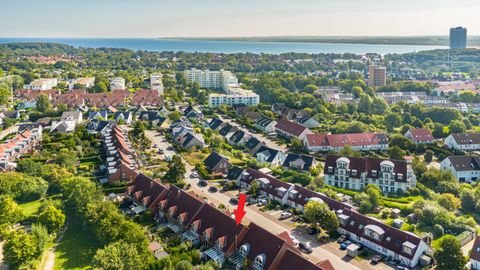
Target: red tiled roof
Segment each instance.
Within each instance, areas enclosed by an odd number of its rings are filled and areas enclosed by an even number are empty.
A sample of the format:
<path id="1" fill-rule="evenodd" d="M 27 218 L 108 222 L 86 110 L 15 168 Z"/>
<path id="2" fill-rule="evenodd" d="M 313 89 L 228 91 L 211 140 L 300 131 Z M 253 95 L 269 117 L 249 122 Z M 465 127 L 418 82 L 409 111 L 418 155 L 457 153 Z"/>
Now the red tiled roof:
<path id="1" fill-rule="evenodd" d="M 472 259 L 480 262 L 480 236 L 477 235 L 473 245 L 472 250 L 470 255 L 470 259 Z"/>
<path id="2" fill-rule="evenodd" d="M 410 129 L 410 132 L 414 141 L 430 141 L 434 140 L 432 133 L 429 129 L 423 128 L 417 128 L 415 129 Z"/>
<path id="3" fill-rule="evenodd" d="M 280 120 L 279 120 L 275 126 L 275 128 L 279 130 L 297 137 L 301 135 L 307 128 L 301 125 L 287 120 L 282 119 Z"/>
<path id="4" fill-rule="evenodd" d="M 323 146 L 342 147 L 346 145 L 354 146 L 375 145 L 384 144 L 388 144 L 388 140 L 387 136 L 383 133 L 356 133 L 354 134 L 307 134 L 306 138 L 309 146 L 314 147 Z"/>

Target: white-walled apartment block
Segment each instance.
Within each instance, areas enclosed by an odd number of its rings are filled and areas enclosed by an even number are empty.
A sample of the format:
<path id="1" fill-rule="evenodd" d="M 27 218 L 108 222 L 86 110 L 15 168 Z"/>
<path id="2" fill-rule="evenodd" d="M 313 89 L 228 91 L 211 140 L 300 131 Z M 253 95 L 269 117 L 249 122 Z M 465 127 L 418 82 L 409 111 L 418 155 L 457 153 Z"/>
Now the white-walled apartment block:
<path id="1" fill-rule="evenodd" d="M 125 79 L 120 77 L 115 77 L 117 78 L 113 78 L 110 82 L 110 90 L 124 90 L 125 88 Z"/>
<path id="2" fill-rule="evenodd" d="M 228 85 L 233 84 L 238 84 L 238 80 L 230 71 L 226 71 L 222 69 L 218 71 L 200 70 L 192 68 L 192 69 L 184 71 L 184 75 L 188 83 L 198 82 L 201 88 L 205 88 L 222 89 L 226 92 L 228 92 Z"/>
<path id="3" fill-rule="evenodd" d="M 69 90 L 71 90 L 75 88 L 75 85 L 80 85 L 86 88 L 90 88 L 94 86 L 95 84 L 95 77 L 86 77 L 84 78 L 77 78 L 70 81 L 68 87 L 69 85 Z"/>
<path id="4" fill-rule="evenodd" d="M 150 75 L 150 86 L 151 90 L 153 90 L 157 91 L 159 95 L 163 95 L 164 91 L 163 79 L 163 75 L 160 73 L 155 73 Z"/>
<path id="5" fill-rule="evenodd" d="M 32 90 L 40 91 L 49 90 L 56 86 L 57 86 L 58 80 L 55 78 L 44 78 L 40 79 L 37 79 L 31 82 L 30 84 L 26 85 L 25 84 L 25 89 Z"/>
<path id="6" fill-rule="evenodd" d="M 229 71 L 222 70 L 216 71 L 190 69 L 183 72 L 188 83 L 198 82 L 201 88 L 223 89 L 224 94 L 216 93 L 209 94 L 209 107 L 216 107 L 222 105 L 232 106 L 235 105 L 241 105 L 254 106 L 258 105 L 260 100 L 259 96 L 251 90 L 246 90 L 241 87 L 236 76 Z"/>

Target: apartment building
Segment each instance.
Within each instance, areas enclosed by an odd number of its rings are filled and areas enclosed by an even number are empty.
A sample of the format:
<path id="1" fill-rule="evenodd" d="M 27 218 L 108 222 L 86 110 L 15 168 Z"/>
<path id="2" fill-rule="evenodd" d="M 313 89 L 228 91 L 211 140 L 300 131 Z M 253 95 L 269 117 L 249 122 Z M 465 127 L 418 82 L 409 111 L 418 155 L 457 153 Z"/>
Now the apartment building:
<path id="1" fill-rule="evenodd" d="M 16 159 L 22 156 L 22 155 L 31 151 L 39 144 L 42 138 L 42 126 L 38 125 L 38 126 L 30 129 L 26 129 L 16 135 L 12 138 L 5 141 L 4 143 L 0 144 L 0 171 L 3 171 L 15 168 L 14 164 L 13 164 Z"/>
<path id="2" fill-rule="evenodd" d="M 326 134 L 318 133 L 316 134 L 307 134 L 303 140 L 305 149 L 309 152 L 324 152 L 333 151 L 340 152 L 346 145 L 357 151 L 371 151 L 388 150 L 388 138 L 386 134 L 382 133 L 363 133 L 341 134 Z"/>
<path id="3" fill-rule="evenodd" d="M 209 102 L 208 100 L 209 107 L 217 107 L 223 105 L 232 106 L 236 105 L 257 106 L 260 101 L 259 95 L 250 90 L 244 90 L 242 91 L 237 91 L 230 94 L 225 94 L 215 93 L 209 94 Z"/>
<path id="4" fill-rule="evenodd" d="M 24 86 L 25 89 L 28 90 L 41 91 L 50 90 L 56 86 L 57 86 L 58 80 L 55 78 L 40 78 L 42 79 L 37 79 L 33 81 L 29 84 Z"/>
<path id="5" fill-rule="evenodd" d="M 370 65 L 369 67 L 369 71 L 368 86 L 371 87 L 376 87 L 385 86 L 386 84 L 386 67 L 379 66 L 375 65 Z"/>
<path id="6" fill-rule="evenodd" d="M 150 89 L 153 90 L 157 91 L 159 95 L 163 95 L 164 91 L 163 78 L 163 74 L 159 73 L 155 73 L 150 75 Z"/>
<path id="7" fill-rule="evenodd" d="M 332 186 L 355 190 L 360 190 L 369 184 L 377 185 L 381 189 L 383 193 L 395 193 L 401 191 L 407 191 L 408 189 L 416 186 L 416 177 L 410 164 L 405 161 L 364 157 L 344 157 L 333 155 L 328 155 L 326 159 L 324 170 L 325 179 L 325 183 Z"/>
<path id="8" fill-rule="evenodd" d="M 463 27 L 456 27 L 450 29 L 450 49 L 465 49 L 467 46 L 467 29 Z"/>
<path id="9" fill-rule="evenodd" d="M 110 89 L 111 91 L 116 90 L 122 90 L 126 89 L 125 80 L 125 79 L 120 77 L 116 77 L 116 78 L 111 79 L 110 84 Z"/>
<path id="10" fill-rule="evenodd" d="M 106 171 L 106 179 L 100 181 L 103 183 L 123 181 L 130 182 L 138 175 L 138 166 L 136 160 L 136 154 L 131 145 L 128 139 L 128 135 L 126 130 L 115 124 L 113 128 L 109 128 L 109 131 L 105 132 L 103 139 L 104 148 L 106 153 L 105 163 Z"/>
<path id="11" fill-rule="evenodd" d="M 193 82 L 199 83 L 201 88 L 218 89 L 223 89 L 226 93 L 230 84 L 238 84 L 238 80 L 230 71 L 226 71 L 222 69 L 218 71 L 200 70 L 193 68 L 192 69 L 184 71 L 184 75 L 188 83 L 195 83 Z"/>
<path id="12" fill-rule="evenodd" d="M 75 86 L 81 86 L 81 88 L 85 88 L 85 89 L 93 87 L 95 84 L 95 77 L 84 77 L 82 78 L 78 78 L 70 80 L 68 85 L 68 89 L 71 90 L 72 90 L 79 87 Z"/>

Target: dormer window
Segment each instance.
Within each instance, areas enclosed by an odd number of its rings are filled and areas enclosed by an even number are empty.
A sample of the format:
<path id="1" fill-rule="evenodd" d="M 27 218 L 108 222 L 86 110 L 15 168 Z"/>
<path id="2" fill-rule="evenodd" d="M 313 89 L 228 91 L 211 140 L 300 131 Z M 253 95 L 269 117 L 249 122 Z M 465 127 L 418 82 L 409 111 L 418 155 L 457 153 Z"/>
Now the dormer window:
<path id="1" fill-rule="evenodd" d="M 250 250 L 250 246 L 247 242 L 246 244 L 243 244 L 239 249 L 239 255 L 243 258 L 245 258 L 248 254 L 248 253 Z"/>

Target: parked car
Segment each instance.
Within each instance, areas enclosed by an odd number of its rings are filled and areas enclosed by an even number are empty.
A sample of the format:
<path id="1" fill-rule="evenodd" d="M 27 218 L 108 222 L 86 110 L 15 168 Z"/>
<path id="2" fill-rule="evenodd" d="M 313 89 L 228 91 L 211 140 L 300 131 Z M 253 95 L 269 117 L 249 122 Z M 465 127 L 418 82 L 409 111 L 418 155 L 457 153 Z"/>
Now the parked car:
<path id="1" fill-rule="evenodd" d="M 412 268 L 405 266 L 401 265 L 397 265 L 396 268 L 398 270 L 409 270 Z"/>
<path id="2" fill-rule="evenodd" d="M 158 144 L 154 144 L 153 148 L 154 146 L 154 148 L 158 148 Z"/>
<path id="3" fill-rule="evenodd" d="M 247 201 L 247 205 L 249 206 L 254 204 L 258 202 L 257 201 L 255 198 L 249 198 Z"/>
<path id="4" fill-rule="evenodd" d="M 283 212 L 282 214 L 281 212 L 280 219 L 282 220 L 287 219 L 291 217 L 292 217 L 292 213 L 288 212 Z"/>
<path id="5" fill-rule="evenodd" d="M 346 250 L 349 245 L 353 243 L 349 240 L 347 240 L 343 242 L 340 244 L 340 250 Z"/>
<path id="6" fill-rule="evenodd" d="M 198 176 L 199 176 L 197 172 L 192 172 L 190 175 L 191 178 L 198 178 Z"/>
<path id="7" fill-rule="evenodd" d="M 347 240 L 347 236 L 346 235 L 342 235 L 337 239 L 337 243 L 341 244 L 342 243 Z"/>
<path id="8" fill-rule="evenodd" d="M 209 187 L 208 191 L 212 193 L 214 193 L 218 191 L 218 189 L 216 187 L 212 186 L 210 187 Z"/>
<path id="9" fill-rule="evenodd" d="M 236 198 L 231 198 L 230 201 L 231 204 L 236 205 L 238 204 L 238 199 Z"/>
<path id="10" fill-rule="evenodd" d="M 199 183 L 200 186 L 202 187 L 206 187 L 208 184 L 208 182 L 204 180 L 200 180 Z"/>
<path id="11" fill-rule="evenodd" d="M 305 253 L 309 254 L 310 253 L 313 251 L 309 244 L 301 242 L 298 244 L 298 248 Z"/>
<path id="12" fill-rule="evenodd" d="M 265 199 L 259 199 L 257 205 L 258 206 L 263 206 L 267 204 L 269 202 Z"/>
<path id="13" fill-rule="evenodd" d="M 374 255 L 371 260 L 371 263 L 376 264 L 377 264 L 384 259 L 383 258 L 381 255 Z"/>
<path id="14" fill-rule="evenodd" d="M 313 227 L 311 227 L 307 229 L 307 233 L 310 235 L 315 235 L 319 233 L 319 230 Z"/>

